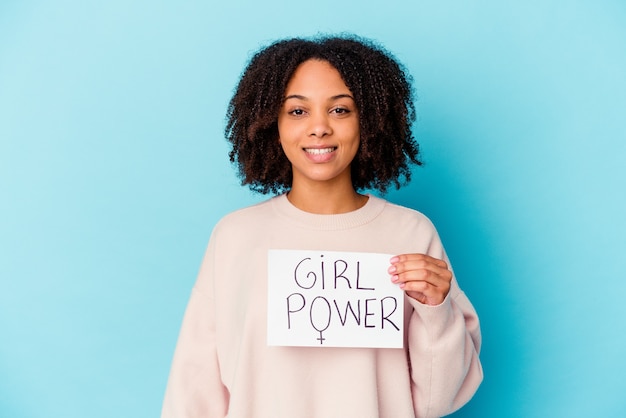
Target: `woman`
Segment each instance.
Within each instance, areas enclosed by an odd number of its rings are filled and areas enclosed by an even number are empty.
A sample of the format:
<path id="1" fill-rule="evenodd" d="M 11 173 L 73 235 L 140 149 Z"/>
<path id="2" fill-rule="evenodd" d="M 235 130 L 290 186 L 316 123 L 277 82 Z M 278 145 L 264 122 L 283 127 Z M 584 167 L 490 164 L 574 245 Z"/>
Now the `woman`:
<path id="1" fill-rule="evenodd" d="M 456 282 L 435 228 L 423 214 L 359 192 L 370 188 L 382 191 L 410 178 L 410 164 L 420 164 L 417 145 L 410 130 L 414 117 L 411 82 L 397 61 L 382 48 L 360 38 L 345 36 L 281 40 L 259 51 L 247 65 L 229 107 L 226 134 L 233 147 L 229 157 L 238 167 L 242 182 L 258 192 L 277 194 L 267 201 L 226 215 L 215 227 L 185 314 L 164 401 L 163 417 L 434 417 L 449 414 L 469 401 L 482 380 L 479 321 L 473 307 Z M 284 347 L 267 345 L 268 251 L 274 249 L 318 250 L 397 254 L 389 262 L 389 279 L 405 292 L 404 348 L 372 348 Z"/>

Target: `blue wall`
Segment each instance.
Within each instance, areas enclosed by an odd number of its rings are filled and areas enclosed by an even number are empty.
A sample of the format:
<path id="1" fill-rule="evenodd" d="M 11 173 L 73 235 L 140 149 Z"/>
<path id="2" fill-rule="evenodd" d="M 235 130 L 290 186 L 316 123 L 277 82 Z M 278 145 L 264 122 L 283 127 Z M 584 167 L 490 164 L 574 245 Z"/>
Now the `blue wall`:
<path id="1" fill-rule="evenodd" d="M 262 199 L 241 188 L 229 162 L 223 134 L 225 106 L 249 53 L 274 38 L 349 30 L 379 40 L 407 64 L 414 77 L 419 98 L 417 128 L 427 165 L 415 171 L 413 183 L 387 195 L 390 200 L 421 210 L 434 220 L 448 249 L 461 284 L 475 304 L 483 322 L 485 382 L 472 402 L 455 417 L 626 417 L 626 319 L 624 253 L 626 249 L 626 3 L 618 0 L 558 1 L 320 1 L 310 2 L 109 1 L 105 2 L 4 0 L 0 5 L 0 411 L 1 417 L 157 417 L 182 314 L 213 224 L 226 212 Z"/>

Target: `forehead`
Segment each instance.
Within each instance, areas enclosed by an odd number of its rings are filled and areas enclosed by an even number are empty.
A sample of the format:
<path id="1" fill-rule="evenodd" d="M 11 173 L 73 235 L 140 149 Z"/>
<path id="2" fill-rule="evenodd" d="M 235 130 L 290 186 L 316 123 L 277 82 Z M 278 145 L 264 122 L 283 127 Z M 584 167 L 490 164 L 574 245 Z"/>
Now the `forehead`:
<path id="1" fill-rule="evenodd" d="M 336 68 L 332 66 L 329 62 L 317 59 L 309 59 L 298 66 L 288 82 L 285 95 L 299 93 L 306 91 L 311 92 L 326 92 L 330 91 L 349 93 L 350 91 Z"/>

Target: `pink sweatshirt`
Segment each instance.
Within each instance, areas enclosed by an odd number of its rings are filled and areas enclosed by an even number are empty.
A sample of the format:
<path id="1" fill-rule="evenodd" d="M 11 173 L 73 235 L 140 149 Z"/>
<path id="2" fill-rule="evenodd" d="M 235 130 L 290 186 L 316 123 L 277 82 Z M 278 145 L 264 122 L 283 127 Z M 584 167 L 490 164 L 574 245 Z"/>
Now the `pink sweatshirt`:
<path id="1" fill-rule="evenodd" d="M 284 347 L 267 346 L 267 258 L 269 249 L 290 249 L 365 252 L 397 254 L 424 253 L 448 261 L 437 233 L 431 222 L 421 213 L 370 196 L 366 205 L 353 212 L 334 215 L 321 215 L 304 212 L 291 205 L 284 194 L 254 206 L 236 211 L 224 217 L 215 227 L 185 314 L 173 361 L 162 410 L 162 418 L 205 417 L 270 418 L 335 417 L 348 418 L 387 417 L 391 418 L 443 416 L 457 410 L 471 398 L 482 380 L 482 370 L 478 355 L 481 340 L 478 316 L 454 277 L 448 297 L 439 306 L 427 306 L 405 297 L 405 332 L 403 349 L 378 348 Z"/>

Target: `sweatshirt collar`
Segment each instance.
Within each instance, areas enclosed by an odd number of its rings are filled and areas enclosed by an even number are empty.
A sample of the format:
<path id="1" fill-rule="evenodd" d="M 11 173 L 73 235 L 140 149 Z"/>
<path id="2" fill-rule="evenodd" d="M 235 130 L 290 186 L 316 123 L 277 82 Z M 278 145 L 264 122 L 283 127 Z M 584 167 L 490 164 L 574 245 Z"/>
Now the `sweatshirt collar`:
<path id="1" fill-rule="evenodd" d="M 385 200 L 368 194 L 368 200 L 365 205 L 360 208 L 350 212 L 338 214 L 316 214 L 304 211 L 294 206 L 287 198 L 287 194 L 282 194 L 271 199 L 272 204 L 275 210 L 279 212 L 282 216 L 304 228 L 319 230 L 340 230 L 358 227 L 367 224 L 377 217 L 383 210 L 386 204 Z"/>

